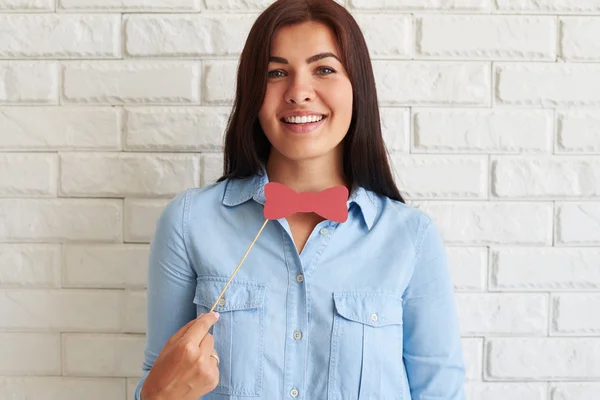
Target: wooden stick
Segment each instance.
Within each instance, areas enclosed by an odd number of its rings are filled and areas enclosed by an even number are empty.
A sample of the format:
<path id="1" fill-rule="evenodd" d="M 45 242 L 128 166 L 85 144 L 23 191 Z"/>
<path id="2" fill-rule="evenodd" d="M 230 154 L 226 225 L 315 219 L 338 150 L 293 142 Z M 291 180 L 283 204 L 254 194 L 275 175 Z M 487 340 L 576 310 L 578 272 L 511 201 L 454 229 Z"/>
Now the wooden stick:
<path id="1" fill-rule="evenodd" d="M 212 313 L 228 287 L 240 268 L 243 262 L 265 227 L 269 219 L 266 219 L 265 221 L 252 242 L 248 248 L 246 252 L 236 268 L 229 279 L 227 283 L 219 295 L 212 307 L 210 311 Z"/>

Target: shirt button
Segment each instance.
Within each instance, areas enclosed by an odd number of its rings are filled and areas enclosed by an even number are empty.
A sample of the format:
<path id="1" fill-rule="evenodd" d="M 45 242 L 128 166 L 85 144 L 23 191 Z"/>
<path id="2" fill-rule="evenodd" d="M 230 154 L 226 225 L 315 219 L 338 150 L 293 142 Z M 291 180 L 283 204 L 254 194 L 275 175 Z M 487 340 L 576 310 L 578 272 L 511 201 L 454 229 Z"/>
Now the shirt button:
<path id="1" fill-rule="evenodd" d="M 293 336 L 295 340 L 300 340 L 302 338 L 302 334 L 298 329 L 297 331 L 293 333 L 295 334 Z"/>
<path id="2" fill-rule="evenodd" d="M 376 313 L 372 313 L 370 317 L 373 322 L 376 322 L 378 319 L 378 315 Z"/>
<path id="3" fill-rule="evenodd" d="M 320 234 L 322 235 L 326 235 L 328 233 L 328 229 L 326 228 L 324 228 L 320 230 Z"/>
<path id="4" fill-rule="evenodd" d="M 298 274 L 296 278 L 296 279 L 298 283 L 302 283 L 304 280 L 304 279 L 302 274 Z"/>
<path id="5" fill-rule="evenodd" d="M 299 393 L 299 391 L 295 388 L 291 390 L 290 395 L 293 399 L 294 398 L 298 397 Z"/>
<path id="6" fill-rule="evenodd" d="M 225 298 L 221 298 L 218 303 L 218 305 L 222 307 L 224 306 L 226 302 Z"/>

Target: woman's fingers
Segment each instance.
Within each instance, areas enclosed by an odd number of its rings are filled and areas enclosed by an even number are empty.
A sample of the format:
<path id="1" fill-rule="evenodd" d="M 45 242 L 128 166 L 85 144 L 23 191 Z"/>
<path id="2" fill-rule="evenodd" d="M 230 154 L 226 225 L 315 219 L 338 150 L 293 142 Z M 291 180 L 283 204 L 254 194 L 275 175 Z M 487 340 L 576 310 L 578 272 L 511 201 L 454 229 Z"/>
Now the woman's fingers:
<path id="1" fill-rule="evenodd" d="M 215 352 L 214 347 L 214 338 L 212 334 L 207 333 L 203 340 L 201 341 L 199 346 L 200 348 L 201 353 L 206 355 L 207 356 Z"/>
<path id="2" fill-rule="evenodd" d="M 199 345 L 204 338 L 207 334 L 210 328 L 217 322 L 218 318 L 218 313 L 209 313 L 195 319 L 184 334 L 183 333 L 182 339 L 191 341 Z"/>
<path id="3" fill-rule="evenodd" d="M 190 321 L 179 329 L 177 332 L 170 337 L 169 342 L 174 343 L 178 341 L 183 337 L 183 336 L 196 320 L 196 319 Z"/>

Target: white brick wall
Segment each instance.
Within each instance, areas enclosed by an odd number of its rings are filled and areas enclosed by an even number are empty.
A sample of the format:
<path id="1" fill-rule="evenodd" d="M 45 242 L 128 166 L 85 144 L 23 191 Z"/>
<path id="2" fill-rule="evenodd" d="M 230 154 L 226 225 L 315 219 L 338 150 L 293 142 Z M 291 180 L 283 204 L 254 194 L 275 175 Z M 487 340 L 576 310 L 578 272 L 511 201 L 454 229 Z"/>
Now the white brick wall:
<path id="1" fill-rule="evenodd" d="M 222 138 L 234 92 L 236 63 L 249 28 L 268 0 L 0 0 L 0 398 L 130 400 L 140 375 L 145 329 L 146 261 L 156 219 L 167 201 L 180 190 L 209 183 L 220 174 Z M 379 92 L 384 137 L 391 153 L 398 184 L 410 203 L 431 214 L 446 240 L 457 297 L 467 371 L 467 392 L 469 400 L 596 400 L 600 398 L 600 72 L 600 0 L 340 0 L 356 17 L 370 46 Z"/>

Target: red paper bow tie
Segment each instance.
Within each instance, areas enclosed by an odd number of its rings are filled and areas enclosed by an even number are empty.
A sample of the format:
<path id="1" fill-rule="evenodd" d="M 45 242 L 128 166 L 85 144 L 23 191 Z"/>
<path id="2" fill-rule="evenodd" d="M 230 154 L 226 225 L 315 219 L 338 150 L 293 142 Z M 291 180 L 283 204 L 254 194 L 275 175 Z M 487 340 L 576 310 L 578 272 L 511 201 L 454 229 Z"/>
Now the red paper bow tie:
<path id="1" fill-rule="evenodd" d="M 271 182 L 266 184 L 264 189 L 266 200 L 264 211 L 265 218 L 272 220 L 283 218 L 298 212 L 313 212 L 327 219 L 338 222 L 345 222 L 348 217 L 348 211 L 346 203 L 348 198 L 348 189 L 341 185 L 329 188 L 317 193 L 306 192 L 298 193 L 284 185 L 275 182 Z"/>

